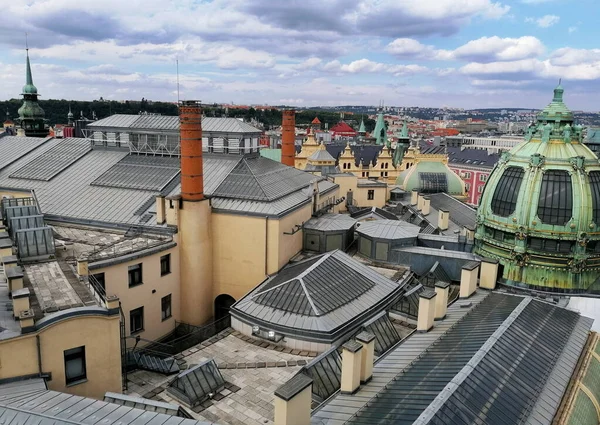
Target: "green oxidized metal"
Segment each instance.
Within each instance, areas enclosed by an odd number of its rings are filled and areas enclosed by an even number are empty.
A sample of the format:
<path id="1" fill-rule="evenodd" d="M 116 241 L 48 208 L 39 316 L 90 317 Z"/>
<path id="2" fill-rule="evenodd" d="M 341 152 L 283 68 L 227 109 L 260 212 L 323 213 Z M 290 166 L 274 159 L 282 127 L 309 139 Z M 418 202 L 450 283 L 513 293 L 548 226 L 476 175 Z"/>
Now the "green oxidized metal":
<path id="1" fill-rule="evenodd" d="M 475 237 L 475 254 L 499 260 L 502 276 L 509 284 L 548 291 L 569 292 L 585 292 L 592 288 L 600 275 L 600 177 L 600 162 L 593 152 L 583 144 L 583 127 L 573 124 L 573 115 L 563 102 L 563 88 L 559 85 L 554 91 L 554 99 L 538 116 L 536 122 L 529 126 L 524 143 L 503 155 L 488 179 L 477 213 L 477 229 Z"/>
<path id="2" fill-rule="evenodd" d="M 38 92 L 36 87 L 33 83 L 31 68 L 28 54 L 27 53 L 26 66 L 26 84 L 24 85 L 22 94 L 24 98 L 23 104 L 18 111 L 20 123 L 25 132 L 25 135 L 31 137 L 44 137 L 49 133 L 45 125 L 45 111 L 39 106 L 38 99 Z"/>

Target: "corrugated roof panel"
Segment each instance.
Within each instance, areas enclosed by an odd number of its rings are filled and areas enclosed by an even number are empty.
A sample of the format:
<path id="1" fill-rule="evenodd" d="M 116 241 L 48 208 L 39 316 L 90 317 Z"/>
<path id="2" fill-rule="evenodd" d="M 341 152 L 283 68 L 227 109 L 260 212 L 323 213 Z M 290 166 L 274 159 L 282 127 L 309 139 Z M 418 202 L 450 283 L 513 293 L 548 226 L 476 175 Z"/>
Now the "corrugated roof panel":
<path id="1" fill-rule="evenodd" d="M 179 158 L 169 157 L 159 157 L 131 155 L 124 158 L 91 183 L 92 186 L 101 186 L 119 188 L 135 189 L 155 191 L 159 192 L 180 173 Z"/>
<path id="2" fill-rule="evenodd" d="M 49 140 L 48 138 L 21 137 L 19 136 L 5 136 L 0 138 L 0 170 L 26 155 Z"/>
<path id="3" fill-rule="evenodd" d="M 68 167 L 72 165 L 91 150 L 91 146 L 88 140 L 77 138 L 68 138 L 61 141 L 61 142 L 31 161 L 21 168 L 10 174 L 10 178 L 28 179 L 37 180 L 49 181 Z"/>

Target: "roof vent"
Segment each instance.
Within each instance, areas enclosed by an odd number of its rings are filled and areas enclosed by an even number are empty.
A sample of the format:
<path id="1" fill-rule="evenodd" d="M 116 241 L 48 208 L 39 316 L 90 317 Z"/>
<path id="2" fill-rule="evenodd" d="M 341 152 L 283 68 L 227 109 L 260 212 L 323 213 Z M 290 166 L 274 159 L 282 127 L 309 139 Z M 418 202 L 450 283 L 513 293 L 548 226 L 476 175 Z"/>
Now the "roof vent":
<path id="1" fill-rule="evenodd" d="M 214 394 L 223 389 L 225 385 L 225 381 L 212 358 L 198 365 L 179 374 L 171 384 L 167 387 L 167 392 L 189 407 L 193 408 L 209 398 Z"/>

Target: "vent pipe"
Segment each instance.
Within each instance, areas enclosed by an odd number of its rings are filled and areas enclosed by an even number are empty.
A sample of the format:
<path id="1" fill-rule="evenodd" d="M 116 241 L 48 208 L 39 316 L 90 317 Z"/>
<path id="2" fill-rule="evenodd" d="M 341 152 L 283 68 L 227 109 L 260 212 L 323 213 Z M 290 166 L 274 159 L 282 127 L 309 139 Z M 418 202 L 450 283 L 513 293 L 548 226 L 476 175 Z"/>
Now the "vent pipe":
<path id="1" fill-rule="evenodd" d="M 294 167 L 295 163 L 295 110 L 284 110 L 282 113 L 282 163 L 289 166 Z"/>
<path id="2" fill-rule="evenodd" d="M 202 140 L 202 127 L 201 123 L 202 115 L 202 110 L 198 101 L 182 101 L 179 107 L 180 127 L 181 161 L 181 196 L 184 201 L 199 201 L 204 199 L 203 188 L 203 163 Z"/>

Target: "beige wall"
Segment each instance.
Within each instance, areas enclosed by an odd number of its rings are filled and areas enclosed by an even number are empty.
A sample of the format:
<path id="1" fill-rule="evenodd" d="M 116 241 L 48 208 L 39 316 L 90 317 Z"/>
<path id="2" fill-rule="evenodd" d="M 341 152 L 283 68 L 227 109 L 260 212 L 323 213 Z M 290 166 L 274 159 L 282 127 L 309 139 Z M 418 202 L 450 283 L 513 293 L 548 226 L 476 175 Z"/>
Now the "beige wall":
<path id="1" fill-rule="evenodd" d="M 129 311 L 144 306 L 144 331 L 139 333 L 140 337 L 150 340 L 155 340 L 174 330 L 175 326 L 175 320 L 181 320 L 180 305 L 180 272 L 179 249 L 177 245 L 176 247 L 147 256 L 123 263 L 103 268 L 89 270 L 90 275 L 105 272 L 106 295 L 115 295 L 119 297 L 125 318 L 126 335 L 130 336 L 130 328 Z M 142 262 L 142 278 L 143 284 L 129 288 L 128 271 L 128 266 L 137 264 Z M 172 307 L 172 317 L 162 322 L 161 311 L 161 299 L 171 293 Z M 171 273 L 161 277 L 160 272 L 160 257 L 171 254 Z M 126 345 L 131 346 L 136 342 L 130 338 Z"/>
<path id="2" fill-rule="evenodd" d="M 307 205 L 280 219 L 220 213 L 212 213 L 213 233 L 213 278 L 214 282 L 213 299 L 222 294 L 227 294 L 238 300 L 264 280 L 268 274 L 274 274 L 302 249 L 302 231 L 298 231 L 293 235 L 285 235 L 284 232 L 291 233 L 295 225 L 301 225 L 311 217 L 312 209 L 311 205 Z"/>
<path id="3" fill-rule="evenodd" d="M 354 197 L 358 206 L 361 207 L 376 207 L 380 208 L 385 206 L 387 198 L 387 187 L 373 187 L 367 186 L 365 187 L 357 187 Z M 369 201 L 368 197 L 368 190 L 374 190 L 374 199 Z"/>
<path id="4" fill-rule="evenodd" d="M 353 175 L 351 176 L 336 176 L 332 178 L 333 182 L 339 185 L 339 197 L 343 197 L 347 198 L 347 194 L 350 189 L 353 193 L 353 198 L 356 199 L 357 185 L 358 178 Z M 346 205 L 346 201 L 338 206 L 339 211 L 343 212 L 347 211 Z"/>
<path id="5" fill-rule="evenodd" d="M 47 383 L 50 389 L 88 397 L 102 399 L 106 391 L 121 392 L 121 369 L 119 315 L 105 316 L 98 315 L 73 317 L 59 321 L 35 333 L 0 341 L 0 379 L 39 373 L 36 334 L 40 335 L 40 347 L 42 362 L 42 372 L 52 374 L 52 380 Z M 64 350 L 85 346 L 87 381 L 67 387 L 65 383 Z"/>

